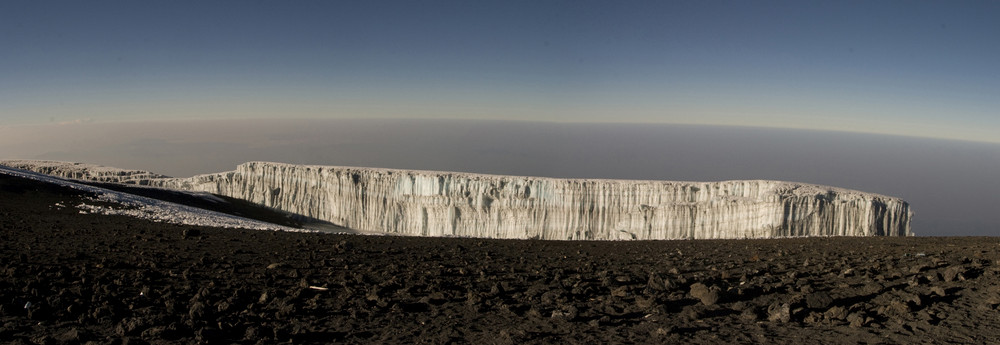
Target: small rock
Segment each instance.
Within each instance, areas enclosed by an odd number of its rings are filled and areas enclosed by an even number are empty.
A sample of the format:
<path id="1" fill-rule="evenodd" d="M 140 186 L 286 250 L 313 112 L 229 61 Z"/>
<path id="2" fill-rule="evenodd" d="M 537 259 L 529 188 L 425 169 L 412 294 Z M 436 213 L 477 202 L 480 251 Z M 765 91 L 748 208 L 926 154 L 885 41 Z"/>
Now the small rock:
<path id="1" fill-rule="evenodd" d="M 817 324 L 821 322 L 823 318 L 823 314 L 821 314 L 817 312 L 809 312 L 807 316 L 803 319 L 803 322 L 810 325 Z"/>
<path id="2" fill-rule="evenodd" d="M 117 335 L 122 336 L 140 335 L 146 326 L 145 322 L 140 318 L 134 317 L 124 319 L 116 326 L 114 331 Z"/>
<path id="3" fill-rule="evenodd" d="M 989 297 L 984 301 L 989 305 L 992 306 L 1000 305 L 1000 296 L 994 295 Z"/>
<path id="4" fill-rule="evenodd" d="M 893 318 L 897 318 L 902 317 L 906 315 L 910 312 L 910 307 L 906 303 L 899 300 L 893 300 L 886 305 L 879 307 L 876 311 L 877 313 L 887 317 Z"/>
<path id="5" fill-rule="evenodd" d="M 55 340 L 51 337 L 47 335 L 42 335 L 40 336 L 32 337 L 31 339 L 31 343 L 42 345 L 54 344 Z M 19 343 L 14 343 L 17 344 L 24 344 L 25 342 L 23 340 Z"/>
<path id="6" fill-rule="evenodd" d="M 571 305 L 564 305 L 557 309 L 552 311 L 551 318 L 564 319 L 570 321 L 576 318 L 578 314 L 578 309 Z"/>
<path id="7" fill-rule="evenodd" d="M 203 302 L 196 302 L 191 305 L 189 311 L 189 315 L 192 320 L 196 320 L 200 319 L 204 317 L 206 308 Z"/>
<path id="8" fill-rule="evenodd" d="M 743 310 L 740 315 L 740 318 L 744 320 L 745 321 L 753 322 L 758 320 L 760 316 L 759 315 L 756 310 L 752 307 L 748 307 Z"/>
<path id="9" fill-rule="evenodd" d="M 865 294 L 877 294 L 882 292 L 883 286 L 880 284 L 876 282 L 870 282 L 862 288 L 862 292 Z"/>
<path id="10" fill-rule="evenodd" d="M 646 310 L 651 308 L 657 305 L 656 300 L 655 298 L 647 298 L 637 297 L 635 300 L 636 306 L 640 308 L 641 309 Z"/>
<path id="11" fill-rule="evenodd" d="M 851 327 L 861 327 L 865 325 L 867 319 L 864 315 L 859 312 L 855 312 L 848 315 L 847 320 L 850 324 Z"/>
<path id="12" fill-rule="evenodd" d="M 845 320 L 847 316 L 847 311 L 845 308 L 838 306 L 834 306 L 827 310 L 824 314 L 825 317 L 830 320 Z"/>
<path id="13" fill-rule="evenodd" d="M 806 296 L 806 304 L 808 308 L 813 309 L 826 309 L 833 303 L 833 299 L 825 292 L 816 292 L 810 294 Z"/>
<path id="14" fill-rule="evenodd" d="M 902 292 L 899 295 L 899 296 L 902 302 L 907 303 L 911 303 L 916 306 L 918 306 L 922 305 L 922 301 L 920 297 L 917 295 L 912 293 Z"/>
<path id="15" fill-rule="evenodd" d="M 910 267 L 908 271 L 910 272 L 908 273 L 916 274 L 921 272 L 927 269 L 929 267 L 925 264 L 921 263 Z"/>
<path id="16" fill-rule="evenodd" d="M 656 329 L 650 332 L 651 335 L 655 337 L 661 337 L 666 336 L 673 332 L 673 328 L 669 326 L 667 327 L 659 327 Z"/>
<path id="17" fill-rule="evenodd" d="M 779 321 L 784 323 L 789 322 L 791 318 L 791 314 L 790 307 L 788 303 L 781 303 L 775 302 L 768 307 L 768 321 Z"/>
<path id="18" fill-rule="evenodd" d="M 55 336 L 55 340 L 61 343 L 80 343 L 80 333 L 77 328 L 73 327 L 68 329 L 61 333 Z"/>
<path id="19" fill-rule="evenodd" d="M 954 281 L 957 279 L 962 278 L 962 274 L 964 273 L 964 269 L 960 266 L 954 265 L 956 266 L 951 266 L 946 269 L 940 273 L 942 281 L 949 282 Z"/>
<path id="20" fill-rule="evenodd" d="M 696 283 L 691 285 L 690 292 L 691 296 L 698 299 L 705 305 L 713 305 L 717 303 L 720 298 L 719 291 L 721 290 L 715 286 L 709 287 L 701 283 Z"/>
<path id="21" fill-rule="evenodd" d="M 533 307 L 526 312 L 525 311 L 525 316 L 527 316 L 531 318 L 542 318 L 542 313 L 535 308 Z"/>
<path id="22" fill-rule="evenodd" d="M 335 249 L 344 250 L 350 250 L 354 247 L 352 243 L 345 240 L 342 240 L 344 241 L 340 241 L 336 246 L 335 244 Z"/>
<path id="23" fill-rule="evenodd" d="M 945 289 L 943 287 L 939 286 L 935 286 L 930 288 L 931 293 L 935 294 L 941 297 L 946 297 L 947 294 Z"/>
<path id="24" fill-rule="evenodd" d="M 704 308 L 697 305 L 690 305 L 684 307 L 679 314 L 681 318 L 685 319 L 689 321 L 697 321 L 702 319 L 705 315 L 706 311 Z"/>
<path id="25" fill-rule="evenodd" d="M 185 229 L 182 234 L 184 238 L 189 238 L 194 237 L 202 235 L 201 234 L 200 230 L 196 229 Z"/>
<path id="26" fill-rule="evenodd" d="M 664 278 L 655 273 L 651 273 L 647 282 L 647 288 L 651 290 L 658 291 L 670 291 L 676 288 L 675 284 L 669 279 Z"/>
<path id="27" fill-rule="evenodd" d="M 248 326 L 244 334 L 244 340 L 253 341 L 259 340 L 261 335 L 261 333 L 259 329 L 255 326 Z"/>
<path id="28" fill-rule="evenodd" d="M 613 289 L 610 294 L 615 297 L 624 297 L 628 296 L 628 291 L 627 287 L 624 286 Z"/>
<path id="29" fill-rule="evenodd" d="M 140 336 L 143 338 L 162 338 L 166 332 L 166 326 L 154 326 L 142 331 Z"/>

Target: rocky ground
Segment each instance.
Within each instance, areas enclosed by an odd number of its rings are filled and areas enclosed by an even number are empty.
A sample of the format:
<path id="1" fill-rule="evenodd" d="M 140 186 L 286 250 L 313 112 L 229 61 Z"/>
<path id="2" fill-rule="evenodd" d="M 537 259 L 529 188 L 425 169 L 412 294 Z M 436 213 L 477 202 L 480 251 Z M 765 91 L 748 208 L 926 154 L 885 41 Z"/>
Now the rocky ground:
<path id="1" fill-rule="evenodd" d="M 0 175 L 0 340 L 17 344 L 104 343 L 373 343 L 750 343 L 796 344 L 917 343 L 1000 343 L 1000 238 L 819 238 L 766 240 L 622 242 L 567 242 L 425 238 L 289 233 L 175 226 L 115 216 L 79 214 L 80 192 Z"/>

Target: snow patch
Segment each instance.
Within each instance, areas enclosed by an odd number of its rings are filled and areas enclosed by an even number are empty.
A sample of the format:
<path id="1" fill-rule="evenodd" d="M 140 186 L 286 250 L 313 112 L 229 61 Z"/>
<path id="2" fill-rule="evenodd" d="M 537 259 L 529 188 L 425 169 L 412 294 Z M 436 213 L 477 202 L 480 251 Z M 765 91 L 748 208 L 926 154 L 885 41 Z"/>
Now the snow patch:
<path id="1" fill-rule="evenodd" d="M 97 196 L 87 199 L 101 205 L 83 203 L 76 206 L 82 214 L 124 215 L 153 221 L 184 225 L 261 230 L 275 230 L 299 232 L 316 232 L 316 231 L 293 228 L 188 206 L 120 192 L 69 181 L 51 176 L 9 167 L 0 166 L 0 173 L 57 185 L 95 194 Z M 55 203 L 55 207 L 65 207 L 64 203 Z M 197 193 L 202 196 L 209 193 Z"/>

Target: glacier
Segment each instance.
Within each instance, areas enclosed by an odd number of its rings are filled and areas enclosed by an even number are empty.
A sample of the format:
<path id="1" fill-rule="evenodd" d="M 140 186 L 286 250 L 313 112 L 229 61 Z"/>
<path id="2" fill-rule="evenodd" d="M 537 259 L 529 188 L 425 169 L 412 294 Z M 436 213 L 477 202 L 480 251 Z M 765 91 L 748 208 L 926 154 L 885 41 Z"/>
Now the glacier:
<path id="1" fill-rule="evenodd" d="M 124 193 L 84 184 L 77 183 L 26 169 L 21 169 L 0 165 L 0 174 L 33 180 L 91 193 L 94 196 L 86 198 L 95 204 L 83 203 L 75 206 L 81 214 L 92 213 L 110 215 L 120 215 L 160 222 L 184 225 L 281 231 L 300 232 L 317 232 L 312 230 L 294 228 L 212 211 L 141 196 Z M 67 207 L 58 202 L 55 207 Z M 54 164 L 45 164 L 51 167 Z"/>
<path id="2" fill-rule="evenodd" d="M 588 240 L 725 239 L 821 236 L 910 236 L 911 211 L 908 203 L 898 198 L 828 186 L 767 180 L 743 180 L 708 182 L 590 179 L 572 179 L 354 167 L 298 165 L 268 162 L 249 162 L 240 165 L 233 171 L 182 178 L 170 178 L 146 172 L 101 167 L 98 173 L 86 173 L 90 166 L 56 162 L 20 161 L 0 161 L 4 165 L 72 178 L 96 176 L 105 182 L 131 183 L 182 190 L 206 192 L 238 198 L 277 209 L 330 222 L 347 228 L 369 232 L 409 235 L 523 239 Z"/>
<path id="3" fill-rule="evenodd" d="M 27 170 L 43 174 L 56 176 L 64 178 L 101 182 L 136 184 L 143 185 L 154 179 L 170 177 L 141 170 L 129 169 L 124 169 L 84 163 L 36 160 L 1 160 L 0 165 L 18 169 Z"/>

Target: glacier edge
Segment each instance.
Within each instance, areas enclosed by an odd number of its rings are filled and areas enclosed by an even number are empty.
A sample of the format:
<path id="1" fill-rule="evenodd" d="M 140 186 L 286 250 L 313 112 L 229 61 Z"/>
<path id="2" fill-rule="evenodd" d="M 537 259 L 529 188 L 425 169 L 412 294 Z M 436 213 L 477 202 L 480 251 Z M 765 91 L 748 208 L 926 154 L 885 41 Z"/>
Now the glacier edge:
<path id="1" fill-rule="evenodd" d="M 300 165 L 266 162 L 249 162 L 240 165 L 233 171 L 184 178 L 104 173 L 104 181 L 120 175 L 120 182 L 219 194 L 318 219 L 356 230 L 410 235 L 575 240 L 720 239 L 820 236 L 909 236 L 911 212 L 908 203 L 897 198 L 845 189 L 808 184 L 765 180 L 740 180 L 713 182 L 589 179 L 572 179 L 393 169 Z M 68 177 L 88 175 L 49 167 L 44 172 Z M 14 167 L 33 170 L 27 162 Z"/>

